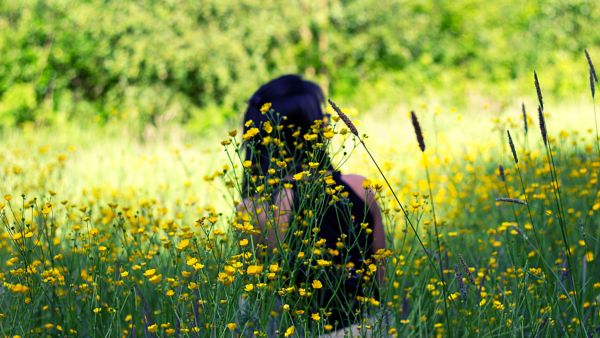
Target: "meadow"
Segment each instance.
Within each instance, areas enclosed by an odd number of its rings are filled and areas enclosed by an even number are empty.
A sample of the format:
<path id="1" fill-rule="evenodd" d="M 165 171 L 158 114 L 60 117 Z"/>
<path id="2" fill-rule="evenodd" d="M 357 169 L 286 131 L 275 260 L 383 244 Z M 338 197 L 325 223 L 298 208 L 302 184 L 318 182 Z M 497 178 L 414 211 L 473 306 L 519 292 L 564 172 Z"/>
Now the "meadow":
<path id="1" fill-rule="evenodd" d="M 315 306 L 331 290 L 355 281 L 361 294 L 339 299 L 357 310 L 346 315 L 359 319 L 349 336 L 447 337 L 600 336 L 600 140 L 598 136 L 598 79 L 591 60 L 600 58 L 599 6 L 592 0 L 481 1 L 336 0 L 269 2 L 254 0 L 86 1 L 0 1 L 0 336 L 147 337 L 273 337 L 336 336 L 331 308 Z M 244 134 L 240 120 L 250 94 L 263 82 L 285 73 L 299 74 L 319 85 L 340 110 L 325 104 L 331 119 L 295 136 L 311 157 L 299 173 L 282 147 L 277 112 L 263 106 L 270 123 L 249 124 Z M 320 237 L 319 216 L 328 206 L 348 199 L 348 193 L 335 184 L 322 162 L 327 151 L 336 170 L 366 175 L 365 192 L 374 194 L 382 212 L 387 247 L 357 265 L 342 264 L 356 244 L 351 237 L 340 237 L 333 248 Z M 304 195 L 296 213 L 274 245 L 266 245 L 257 219 L 280 225 L 273 196 L 292 184 Z M 266 146 L 274 158 L 266 175 L 256 174 L 256 163 L 243 159 L 243 146 Z M 357 237 L 373 232 L 368 224 L 355 222 Z M 250 192 L 253 208 L 240 209 L 241 198 Z"/>
<path id="2" fill-rule="evenodd" d="M 235 211 L 239 200 L 239 180 L 250 165 L 242 161 L 239 151 L 241 141 L 251 142 L 254 135 L 241 135 L 236 127 L 197 137 L 182 129 L 165 130 L 142 142 L 117 122 L 97 129 L 81 129 L 69 124 L 63 130 L 26 127 L 4 133 L 0 158 L 2 184 L 0 257 L 5 267 L 1 270 L 0 331 L 3 336 L 138 336 L 296 336 L 326 334 L 333 329 L 326 321 L 327 309 L 312 312 L 311 299 L 328 281 L 319 271 L 329 265 L 336 250 L 328 250 L 300 224 L 290 225 L 289 231 L 301 232 L 307 242 L 294 253 L 317 271 L 302 289 L 291 282 L 296 265 L 266 253 L 269 249 L 254 240 L 252 220 Z M 361 277 L 374 284 L 374 272 L 384 268 L 386 281 L 379 286 L 379 296 L 361 298 L 361 311 L 370 315 L 358 328 L 361 335 L 389 336 L 594 336 L 600 329 L 599 217 L 600 208 L 598 174 L 600 166 L 594 100 L 562 105 L 545 96 L 545 108 L 540 112 L 532 108 L 539 104 L 534 86 L 524 113 L 519 105 L 501 114 L 476 115 L 494 109 L 485 104 L 469 112 L 424 102 L 415 109 L 424 131 L 425 152 L 420 151 L 408 111 L 362 114 L 351 108 L 344 109 L 382 169 L 401 204 L 394 197 L 358 140 L 330 107 L 334 127 L 323 131 L 327 141 L 318 147 L 332 152 L 336 168 L 366 174 L 381 206 L 385 221 L 387 249 L 377 253 L 378 262 L 361 269 Z M 266 178 L 257 191 L 260 195 L 280 186 Z M 318 179 L 321 174 L 307 170 L 305 174 Z M 540 129 L 540 115 L 547 137 Z M 383 114 L 401 117 L 389 120 Z"/>

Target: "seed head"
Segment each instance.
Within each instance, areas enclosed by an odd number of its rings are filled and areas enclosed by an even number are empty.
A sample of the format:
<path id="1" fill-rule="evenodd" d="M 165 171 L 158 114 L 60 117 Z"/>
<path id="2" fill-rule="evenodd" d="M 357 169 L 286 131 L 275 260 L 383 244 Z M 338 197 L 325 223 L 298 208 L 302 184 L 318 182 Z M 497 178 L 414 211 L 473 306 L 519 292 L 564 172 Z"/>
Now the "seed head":
<path id="1" fill-rule="evenodd" d="M 548 143 L 547 136 L 547 132 L 545 120 L 543 113 L 543 108 L 540 106 L 538 106 L 538 112 L 539 124 L 542 137 L 545 146 L 547 146 L 547 141 Z"/>
<path id="2" fill-rule="evenodd" d="M 423 137 L 421 128 L 417 118 L 414 112 L 415 111 L 411 111 L 411 119 L 415 132 L 419 146 L 420 149 L 423 153 L 425 150 L 425 146 L 424 139 Z"/>
<path id="3" fill-rule="evenodd" d="M 461 254 L 458 254 L 460 262 L 468 279 L 471 283 L 471 284 L 476 285 L 475 281 L 467 264 L 464 258 Z"/>
<path id="4" fill-rule="evenodd" d="M 525 133 L 527 136 L 528 132 L 528 127 L 527 116 L 525 106 L 523 102 L 522 104 L 522 108 L 523 120 Z"/>
<path id="5" fill-rule="evenodd" d="M 587 50 L 588 49 L 583 50 L 585 51 L 586 59 L 587 59 L 590 71 L 590 74 L 593 78 L 596 83 L 598 83 L 599 82 L 596 71 L 590 56 Z"/>
<path id="6" fill-rule="evenodd" d="M 507 130 L 508 139 L 509 145 L 510 146 L 514 161 L 518 164 L 518 159 L 514 144 L 509 130 Z"/>
<path id="7" fill-rule="evenodd" d="M 499 175 L 502 181 L 504 182 L 506 181 L 505 176 L 505 174 L 504 169 L 502 165 L 499 165 L 498 170 L 499 168 Z"/>
<path id="8" fill-rule="evenodd" d="M 338 114 L 340 118 L 355 136 L 359 137 L 358 131 L 356 127 L 352 122 L 348 116 L 344 113 L 341 110 L 331 99 L 328 99 L 328 101 L 331 106 L 334 110 Z"/>
<path id="9" fill-rule="evenodd" d="M 526 205 L 528 204 L 524 201 L 519 199 L 513 198 L 498 197 L 497 196 L 496 201 L 501 202 L 511 203 L 515 204 Z"/>
<path id="10" fill-rule="evenodd" d="M 595 88 L 594 75 L 592 69 L 590 69 L 589 72 L 589 79 L 590 87 L 592 98 L 595 98 Z"/>
<path id="11" fill-rule="evenodd" d="M 534 82 L 536 89 L 539 105 L 542 111 L 543 111 L 544 107 L 543 103 L 543 99 L 541 90 L 537 74 L 535 70 L 534 71 Z"/>

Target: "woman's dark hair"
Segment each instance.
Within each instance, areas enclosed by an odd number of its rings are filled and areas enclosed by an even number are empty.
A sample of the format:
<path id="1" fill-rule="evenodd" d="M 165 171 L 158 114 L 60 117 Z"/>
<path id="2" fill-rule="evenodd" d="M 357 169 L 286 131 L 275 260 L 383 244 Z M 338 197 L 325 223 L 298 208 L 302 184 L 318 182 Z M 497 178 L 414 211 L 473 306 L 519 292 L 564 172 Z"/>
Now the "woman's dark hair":
<path id="1" fill-rule="evenodd" d="M 244 135 L 252 126 L 261 129 L 261 135 L 266 136 L 261 128 L 264 123 L 275 118 L 278 124 L 283 127 L 280 132 L 280 138 L 289 154 L 295 159 L 288 170 L 288 174 L 301 171 L 301 164 L 307 162 L 307 155 L 304 149 L 298 149 L 298 140 L 303 140 L 302 135 L 308 133 L 316 120 L 323 120 L 324 116 L 322 108 L 324 97 L 322 90 L 317 84 L 304 80 L 299 75 L 284 75 L 270 81 L 259 88 L 248 101 L 248 107 L 244 116 Z M 271 158 L 273 155 L 262 142 L 244 142 L 245 159 L 253 162 L 251 173 L 255 175 L 265 175 L 272 164 Z M 321 168 L 331 169 L 331 164 L 328 156 L 325 151 L 320 157 Z M 244 175 L 243 190 L 244 196 L 248 196 L 249 181 L 247 181 L 248 175 Z M 266 114 L 260 110 L 265 103 L 270 103 L 273 114 Z M 293 136 L 298 130 L 301 137 Z M 248 124 L 251 119 L 252 125 Z"/>

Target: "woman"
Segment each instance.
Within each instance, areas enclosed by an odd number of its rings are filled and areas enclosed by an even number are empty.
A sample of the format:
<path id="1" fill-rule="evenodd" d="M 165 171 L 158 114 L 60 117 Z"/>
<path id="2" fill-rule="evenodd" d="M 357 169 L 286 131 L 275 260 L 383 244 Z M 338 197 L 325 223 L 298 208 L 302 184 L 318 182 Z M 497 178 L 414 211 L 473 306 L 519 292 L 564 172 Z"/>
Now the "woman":
<path id="1" fill-rule="evenodd" d="M 342 174 L 334 168 L 326 149 L 333 132 L 323 113 L 324 97 L 320 87 L 295 75 L 285 75 L 264 84 L 250 98 L 244 120 L 245 173 L 241 188 L 243 200 L 240 209 L 252 218 L 259 228 L 254 239 L 266 248 L 265 256 L 275 256 L 293 272 L 289 280 L 298 292 L 297 308 L 310 312 L 314 328 L 318 323 L 329 330 L 338 330 L 359 322 L 368 304 L 378 304 L 377 284 L 383 282 L 383 267 L 378 267 L 373 255 L 386 245 L 380 210 L 364 177 L 356 174 Z"/>

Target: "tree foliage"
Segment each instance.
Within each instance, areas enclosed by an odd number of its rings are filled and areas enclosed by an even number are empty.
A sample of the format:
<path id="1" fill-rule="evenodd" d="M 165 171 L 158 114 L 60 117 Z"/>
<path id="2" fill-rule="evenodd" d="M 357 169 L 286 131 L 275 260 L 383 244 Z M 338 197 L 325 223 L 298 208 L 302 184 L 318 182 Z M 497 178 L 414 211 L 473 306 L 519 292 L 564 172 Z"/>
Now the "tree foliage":
<path id="1" fill-rule="evenodd" d="M 18 125 L 27 121 L 53 121 L 59 116 L 107 119 L 117 116 L 142 124 L 159 124 L 166 121 L 207 123 L 217 123 L 243 109 L 245 101 L 260 83 L 283 73 L 300 73 L 319 82 L 330 94 L 365 103 L 373 102 L 372 96 L 390 92 L 389 88 L 402 88 L 401 98 L 418 95 L 428 88 L 447 90 L 449 85 L 471 81 L 501 85 L 526 76 L 535 67 L 552 67 L 556 69 L 546 81 L 546 89 L 557 94 L 568 93 L 574 79 L 569 75 L 582 57 L 584 48 L 594 49 L 600 42 L 600 32 L 595 24 L 600 16 L 600 9 L 594 0 L 505 1 L 467 0 L 448 1 L 308 0 L 266 2 L 257 0 L 83 1 L 65 0 L 41 1 L 5 1 L 0 4 L 0 125 Z"/>

